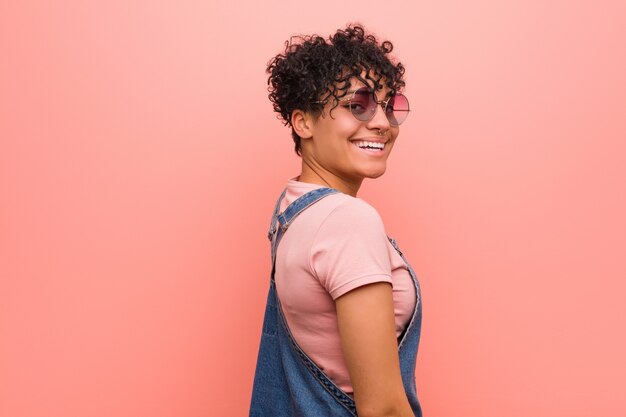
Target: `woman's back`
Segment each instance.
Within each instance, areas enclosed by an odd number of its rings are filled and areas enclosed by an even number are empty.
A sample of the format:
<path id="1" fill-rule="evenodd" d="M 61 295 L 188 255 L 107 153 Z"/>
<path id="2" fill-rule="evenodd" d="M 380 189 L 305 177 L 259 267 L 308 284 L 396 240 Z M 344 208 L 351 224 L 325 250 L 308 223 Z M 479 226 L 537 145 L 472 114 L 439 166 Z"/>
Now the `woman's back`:
<path id="1" fill-rule="evenodd" d="M 341 348 L 334 300 L 355 288 L 375 282 L 388 282 L 392 284 L 397 338 L 401 334 L 409 321 L 415 307 L 415 287 L 405 264 L 388 239 L 381 219 L 375 209 L 363 200 L 341 193 L 336 193 L 325 198 L 305 210 L 289 227 L 289 232 L 284 235 L 277 250 L 275 276 L 277 292 L 290 330 L 303 351 L 320 367 L 337 386 L 350 395 L 353 391 L 344 357 Z M 323 187 L 319 185 L 301 182 L 294 178 L 287 181 L 286 194 L 281 203 L 280 212 L 306 192 Z"/>

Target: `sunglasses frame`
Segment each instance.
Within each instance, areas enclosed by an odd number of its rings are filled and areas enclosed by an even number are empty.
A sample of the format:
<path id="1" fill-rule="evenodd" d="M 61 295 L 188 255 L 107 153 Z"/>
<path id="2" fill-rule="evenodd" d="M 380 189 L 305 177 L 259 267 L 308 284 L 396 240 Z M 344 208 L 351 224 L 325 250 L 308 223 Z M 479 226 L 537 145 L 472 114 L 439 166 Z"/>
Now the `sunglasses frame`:
<path id="1" fill-rule="evenodd" d="M 357 120 L 365 122 L 372 120 L 376 113 L 378 109 L 378 105 L 381 105 L 390 124 L 392 126 L 396 127 L 402 124 L 406 119 L 410 111 L 410 107 L 408 99 L 405 95 L 401 93 L 395 94 L 391 96 L 386 100 L 379 100 L 372 88 L 366 87 L 361 87 L 354 91 L 353 91 L 350 97 L 344 97 L 340 99 L 336 99 L 341 102 L 346 101 L 351 103 L 357 93 L 364 90 L 368 92 L 372 96 L 374 101 L 376 104 L 375 108 L 370 117 L 366 119 L 362 119 L 356 115 L 351 106 L 350 109 L 351 113 Z M 390 119 L 386 112 L 387 106 L 390 100 L 398 95 L 402 96 L 406 100 L 407 106 L 407 110 L 396 110 L 399 112 L 406 112 L 407 114 L 403 120 L 397 124 Z M 321 101 L 317 101 L 314 103 L 322 103 Z"/>

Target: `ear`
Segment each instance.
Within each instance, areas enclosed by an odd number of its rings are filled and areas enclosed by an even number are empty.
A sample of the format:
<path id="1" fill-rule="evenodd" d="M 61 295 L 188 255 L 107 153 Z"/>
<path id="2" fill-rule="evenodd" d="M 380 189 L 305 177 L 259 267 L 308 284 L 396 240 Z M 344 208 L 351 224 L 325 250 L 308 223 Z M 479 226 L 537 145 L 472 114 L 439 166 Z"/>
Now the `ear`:
<path id="1" fill-rule="evenodd" d="M 307 139 L 313 137 L 313 130 L 314 120 L 312 116 L 308 113 L 298 109 L 297 109 L 292 112 L 291 117 L 291 124 L 294 130 L 299 137 L 303 139 Z"/>

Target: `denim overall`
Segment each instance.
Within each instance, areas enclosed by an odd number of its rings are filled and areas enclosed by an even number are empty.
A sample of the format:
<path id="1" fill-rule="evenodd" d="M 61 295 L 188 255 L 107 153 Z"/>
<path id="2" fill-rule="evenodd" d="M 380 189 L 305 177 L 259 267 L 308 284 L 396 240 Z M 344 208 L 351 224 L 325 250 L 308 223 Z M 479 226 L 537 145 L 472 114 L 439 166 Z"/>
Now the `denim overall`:
<path id="1" fill-rule="evenodd" d="M 330 188 L 318 188 L 303 195 L 289 205 L 283 213 L 279 214 L 280 203 L 285 196 L 286 190 L 282 193 L 276 204 L 268 235 L 271 245 L 272 270 L 253 388 L 249 417 L 305 417 L 358 416 L 354 400 L 332 382 L 324 373 L 300 348 L 289 330 L 277 296 L 274 277 L 276 252 L 279 242 L 293 220 L 308 207 L 325 197 L 340 191 Z M 416 275 L 400 250 L 394 239 L 387 237 L 406 264 L 416 289 L 416 306 L 409 324 L 398 339 L 398 350 L 402 380 L 406 394 L 415 416 L 422 417 L 421 408 L 416 394 L 415 377 L 416 356 L 420 337 L 421 323 L 421 295 Z"/>

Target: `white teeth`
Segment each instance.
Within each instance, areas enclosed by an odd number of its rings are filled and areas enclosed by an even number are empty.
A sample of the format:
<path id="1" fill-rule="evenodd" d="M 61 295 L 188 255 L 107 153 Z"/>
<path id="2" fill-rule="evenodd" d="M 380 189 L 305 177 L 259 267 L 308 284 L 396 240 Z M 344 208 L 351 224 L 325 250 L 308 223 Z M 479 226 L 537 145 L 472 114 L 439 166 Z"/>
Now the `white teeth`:
<path id="1" fill-rule="evenodd" d="M 367 147 L 374 148 L 382 150 L 384 149 L 385 145 L 384 143 L 373 142 L 363 141 L 356 141 L 352 143 L 361 148 L 365 148 Z"/>

